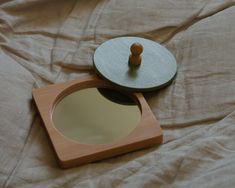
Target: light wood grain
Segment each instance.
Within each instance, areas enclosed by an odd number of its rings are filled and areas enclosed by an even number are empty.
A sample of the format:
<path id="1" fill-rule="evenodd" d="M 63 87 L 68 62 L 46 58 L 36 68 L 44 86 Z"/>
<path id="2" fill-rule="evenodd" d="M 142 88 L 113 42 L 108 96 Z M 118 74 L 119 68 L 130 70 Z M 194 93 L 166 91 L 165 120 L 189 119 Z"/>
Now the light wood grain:
<path id="1" fill-rule="evenodd" d="M 140 93 L 127 93 L 139 104 L 142 114 L 140 122 L 134 130 L 125 138 L 112 144 L 89 145 L 85 144 L 81 144 L 75 141 L 69 139 L 65 137 L 59 132 L 58 132 L 53 123 L 52 118 L 53 109 L 58 102 L 65 96 L 71 93 L 71 92 L 86 88 L 95 87 L 100 87 L 111 88 L 116 89 L 110 83 L 99 78 L 95 76 L 91 76 L 80 79 L 71 81 L 64 83 L 52 85 L 39 89 L 33 89 L 33 96 L 51 142 L 54 149 L 60 165 L 63 168 L 67 168 L 103 159 L 128 152 L 143 148 L 152 146 L 158 144 L 162 143 L 162 132 L 158 122 L 149 107 L 142 94 Z"/>

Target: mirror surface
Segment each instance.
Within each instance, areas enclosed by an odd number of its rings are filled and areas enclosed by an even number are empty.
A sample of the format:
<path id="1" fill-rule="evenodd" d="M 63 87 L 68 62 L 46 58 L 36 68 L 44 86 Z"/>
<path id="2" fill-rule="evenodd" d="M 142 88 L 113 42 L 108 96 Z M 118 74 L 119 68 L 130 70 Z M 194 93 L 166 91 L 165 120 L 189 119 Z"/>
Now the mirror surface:
<path id="1" fill-rule="evenodd" d="M 78 90 L 64 97 L 55 107 L 52 116 L 52 118 L 54 125 L 59 132 L 66 137 L 84 144 L 110 144 L 115 142 L 125 137 L 132 131 L 133 131 L 138 124 L 141 118 L 141 112 L 137 103 L 131 98 L 115 90 L 104 88 L 88 88 L 86 89 Z"/>

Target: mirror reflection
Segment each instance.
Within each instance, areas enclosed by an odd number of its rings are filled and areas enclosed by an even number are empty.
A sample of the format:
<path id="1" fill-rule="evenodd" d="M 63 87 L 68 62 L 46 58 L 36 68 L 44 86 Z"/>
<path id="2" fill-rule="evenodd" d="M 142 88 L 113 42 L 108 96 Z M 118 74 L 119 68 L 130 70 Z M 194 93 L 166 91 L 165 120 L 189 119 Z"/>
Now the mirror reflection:
<path id="1" fill-rule="evenodd" d="M 138 124 L 141 118 L 141 112 L 138 105 L 133 99 L 115 90 L 108 89 L 104 88 L 87 88 L 72 93 L 63 98 L 55 107 L 52 115 L 52 119 L 55 126 L 58 131 L 66 137 L 74 140 L 84 144 L 110 144 L 115 142 L 125 137 L 132 131 L 133 131 Z"/>

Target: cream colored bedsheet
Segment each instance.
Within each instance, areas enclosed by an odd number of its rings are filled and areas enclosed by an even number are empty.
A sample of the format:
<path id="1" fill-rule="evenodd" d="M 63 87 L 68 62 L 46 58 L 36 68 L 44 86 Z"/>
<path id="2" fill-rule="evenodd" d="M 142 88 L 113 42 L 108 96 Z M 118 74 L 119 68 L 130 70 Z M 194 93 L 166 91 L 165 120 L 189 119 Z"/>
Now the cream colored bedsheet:
<path id="1" fill-rule="evenodd" d="M 131 188 L 148 187 L 198 188 L 211 187 L 235 187 L 235 5 L 235 0 L 94 0 L 50 0 L 1 0 L 0 5 L 0 176 L 0 187 L 14 187 L 21 188 L 36 187 L 40 188 L 51 187 L 55 188 L 80 187 L 126 187 Z M 71 169 L 61 170 L 58 166 L 53 152 L 32 99 L 32 88 L 73 79 L 92 73 L 92 55 L 99 44 L 111 38 L 126 35 L 145 37 L 163 44 L 175 55 L 178 65 L 178 74 L 172 85 L 160 91 L 145 94 L 147 100 L 156 116 L 159 120 L 164 131 L 164 142 L 161 146 L 132 153 Z"/>

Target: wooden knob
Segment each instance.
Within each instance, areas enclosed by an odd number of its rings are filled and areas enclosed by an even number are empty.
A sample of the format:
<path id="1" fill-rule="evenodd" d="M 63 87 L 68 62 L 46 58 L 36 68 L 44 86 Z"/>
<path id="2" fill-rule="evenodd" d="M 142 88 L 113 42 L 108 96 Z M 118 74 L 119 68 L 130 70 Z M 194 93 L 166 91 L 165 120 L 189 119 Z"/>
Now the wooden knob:
<path id="1" fill-rule="evenodd" d="M 130 65 L 134 65 L 137 66 L 141 64 L 141 54 L 143 51 L 143 46 L 139 43 L 133 43 L 130 48 L 131 53 L 129 57 L 129 63 Z"/>

